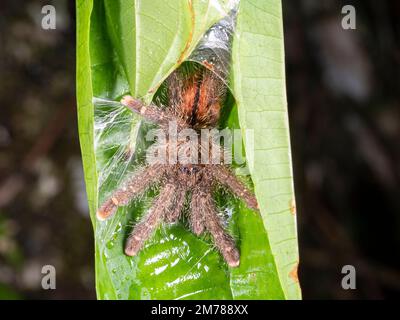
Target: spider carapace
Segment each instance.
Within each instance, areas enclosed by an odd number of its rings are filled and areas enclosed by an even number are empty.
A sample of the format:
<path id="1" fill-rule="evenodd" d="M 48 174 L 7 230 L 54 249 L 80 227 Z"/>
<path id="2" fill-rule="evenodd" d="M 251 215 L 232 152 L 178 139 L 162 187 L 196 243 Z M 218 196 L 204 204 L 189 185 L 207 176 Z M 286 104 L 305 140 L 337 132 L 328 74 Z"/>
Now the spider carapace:
<path id="1" fill-rule="evenodd" d="M 209 232 L 215 245 L 222 255 L 227 264 L 231 267 L 237 267 L 240 262 L 240 255 L 233 239 L 225 230 L 212 196 L 214 188 L 219 185 L 224 187 L 247 204 L 250 209 L 258 210 L 256 198 L 223 162 L 217 163 L 209 161 L 201 162 L 197 160 L 211 152 L 212 147 L 222 149 L 220 145 L 210 143 L 211 147 L 193 145 L 191 149 L 196 148 L 193 161 L 186 162 L 178 161 L 171 162 L 167 156 L 167 161 L 157 161 L 149 162 L 126 180 L 101 206 L 96 213 L 99 220 L 104 220 L 113 215 L 118 207 L 126 205 L 141 194 L 153 184 L 160 184 L 160 193 L 155 199 L 152 205 L 141 221 L 136 224 L 126 242 L 125 253 L 130 256 L 136 255 L 141 249 L 146 241 L 158 227 L 162 223 L 175 223 L 180 217 L 188 194 L 189 201 L 188 219 L 192 232 L 198 236 L 205 232 Z M 192 129 L 198 134 L 204 129 L 212 129 L 217 126 L 226 89 L 225 83 L 212 72 L 202 67 L 193 72 L 188 73 L 178 69 L 167 79 L 168 89 L 168 102 L 165 108 L 151 104 L 147 106 L 141 101 L 130 96 L 124 96 L 120 103 L 134 112 L 139 114 L 145 119 L 157 124 L 165 133 L 168 138 L 165 143 L 165 149 L 170 153 L 173 148 L 172 137 L 168 135 L 170 123 L 175 123 L 178 131 L 186 129 Z M 179 138 L 175 145 L 178 154 L 187 152 L 187 142 Z"/>

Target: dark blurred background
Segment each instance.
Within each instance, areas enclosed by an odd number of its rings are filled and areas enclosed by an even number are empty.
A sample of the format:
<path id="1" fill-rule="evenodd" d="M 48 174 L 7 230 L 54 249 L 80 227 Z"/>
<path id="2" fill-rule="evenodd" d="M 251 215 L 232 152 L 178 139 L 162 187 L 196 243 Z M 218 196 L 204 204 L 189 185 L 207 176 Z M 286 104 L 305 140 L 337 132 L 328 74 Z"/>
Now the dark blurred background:
<path id="1" fill-rule="evenodd" d="M 400 89 L 400 1 L 283 0 L 287 71 L 287 85 L 297 203 L 300 256 L 300 278 L 304 299 L 369 299 L 394 298 L 400 294 Z M 1 0 L 0 5 L 0 263 L 0 298 L 30 299 L 95 298 L 92 232 L 85 195 L 77 128 L 75 93 L 75 24 L 74 1 L 63 0 L 51 1 Z M 41 7 L 46 4 L 54 4 L 57 11 L 57 29 L 45 31 L 41 27 Z M 43 290 L 40 285 L 42 265 L 53 264 L 57 271 L 57 290 Z M 341 286 L 341 268 L 349 263 L 357 270 L 357 290 L 343 290 Z M 354 5 L 357 15 L 356 30 L 343 30 L 341 8 L 347 4 Z"/>

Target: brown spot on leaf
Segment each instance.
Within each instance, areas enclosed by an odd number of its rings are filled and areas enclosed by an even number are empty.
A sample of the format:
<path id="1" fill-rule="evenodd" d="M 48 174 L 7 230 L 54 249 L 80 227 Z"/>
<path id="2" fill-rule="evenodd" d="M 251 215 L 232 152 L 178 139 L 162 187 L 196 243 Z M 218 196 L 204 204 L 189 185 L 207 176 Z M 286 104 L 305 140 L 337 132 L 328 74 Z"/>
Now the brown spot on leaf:
<path id="1" fill-rule="evenodd" d="M 296 215 L 296 204 L 294 199 L 292 199 L 291 201 L 290 199 L 289 206 L 290 212 L 294 215 Z"/>
<path id="2" fill-rule="evenodd" d="M 299 282 L 298 275 L 298 267 L 299 263 L 297 262 L 293 268 L 289 273 L 289 276 L 293 281 L 297 283 Z"/>

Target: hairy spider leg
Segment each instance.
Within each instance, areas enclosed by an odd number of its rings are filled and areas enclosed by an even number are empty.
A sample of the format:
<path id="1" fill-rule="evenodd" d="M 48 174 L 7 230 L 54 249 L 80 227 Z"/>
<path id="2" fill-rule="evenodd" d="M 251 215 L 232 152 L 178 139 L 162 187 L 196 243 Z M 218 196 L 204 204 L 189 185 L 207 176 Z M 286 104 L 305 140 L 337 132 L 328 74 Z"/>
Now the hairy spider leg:
<path id="1" fill-rule="evenodd" d="M 172 201 L 171 207 L 167 212 L 164 219 L 166 223 L 173 223 L 177 221 L 180 217 L 185 201 L 186 195 L 186 191 L 188 191 L 184 188 L 178 188 L 176 194 L 175 192 L 173 203 Z"/>
<path id="2" fill-rule="evenodd" d="M 96 215 L 99 220 L 103 221 L 109 218 L 114 215 L 118 207 L 127 205 L 132 199 L 138 196 L 148 188 L 151 184 L 156 182 L 162 178 L 166 171 L 166 166 L 164 165 L 154 164 L 156 165 L 150 165 L 142 169 L 138 172 L 129 177 L 126 182 L 115 191 L 110 198 L 107 199 L 98 210 Z"/>
<path id="3" fill-rule="evenodd" d="M 240 260 L 240 255 L 234 241 L 231 236 L 227 234 L 221 224 L 214 201 L 211 195 L 211 189 L 197 188 L 193 191 L 192 198 L 192 203 L 195 207 L 191 208 L 199 208 L 199 213 L 203 216 L 201 217 L 205 227 L 210 233 L 213 238 L 214 243 L 221 253 L 227 264 L 231 267 L 235 267 L 239 266 Z"/>
<path id="4" fill-rule="evenodd" d="M 214 179 L 220 184 L 226 187 L 235 195 L 244 201 L 248 207 L 254 210 L 258 210 L 258 206 L 256 197 L 248 190 L 245 186 L 236 176 L 233 172 L 226 167 L 222 165 L 212 165 L 209 170 Z"/>
<path id="5" fill-rule="evenodd" d="M 189 219 L 190 225 L 192 230 L 195 235 L 199 236 L 204 232 L 205 228 L 205 224 L 203 213 L 201 209 L 201 200 L 195 191 L 193 195 L 192 193 L 191 204 L 190 202 L 191 211 L 189 215 Z"/>
<path id="6" fill-rule="evenodd" d="M 177 119 L 171 114 L 152 104 L 148 105 L 144 104 L 141 100 L 133 98 L 132 96 L 126 95 L 121 100 L 121 104 L 129 109 L 134 112 L 141 115 L 145 119 L 149 121 L 157 124 L 163 127 L 167 127 L 171 121 L 177 121 Z M 184 125 L 178 121 L 178 126 L 182 127 Z"/>
<path id="7" fill-rule="evenodd" d="M 126 243 L 125 250 L 125 254 L 129 256 L 135 256 L 141 249 L 146 240 L 148 239 L 157 228 L 163 220 L 167 213 L 173 203 L 174 195 L 177 190 L 177 186 L 169 182 L 162 188 L 162 189 L 158 197 L 154 201 L 151 207 L 144 217 L 142 221 L 137 224 L 133 229 Z"/>

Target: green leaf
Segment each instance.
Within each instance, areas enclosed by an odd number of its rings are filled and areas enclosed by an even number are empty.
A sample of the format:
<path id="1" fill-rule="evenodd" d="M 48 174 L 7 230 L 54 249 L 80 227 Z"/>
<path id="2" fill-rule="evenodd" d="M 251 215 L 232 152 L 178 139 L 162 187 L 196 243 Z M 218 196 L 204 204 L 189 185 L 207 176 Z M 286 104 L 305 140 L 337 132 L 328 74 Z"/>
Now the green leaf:
<path id="1" fill-rule="evenodd" d="M 223 16 L 219 8 L 212 5 L 213 1 L 163 1 L 105 0 L 105 10 L 108 29 L 111 41 L 123 66 L 130 88 L 131 94 L 141 96 L 149 95 L 151 97 L 164 79 L 178 64 L 186 59 L 204 32 L 214 22 Z M 106 22 L 102 19 L 101 23 Z"/>
<path id="2" fill-rule="evenodd" d="M 143 138 L 146 128 L 137 116 L 120 106 L 101 99 L 117 101 L 124 94 L 129 92 L 150 102 L 157 90 L 168 75 L 186 60 L 208 28 L 226 14 L 229 1 L 177 0 L 170 1 L 160 0 L 77 0 L 77 88 L 79 131 L 89 206 L 95 234 L 96 286 L 98 299 L 280 299 L 300 297 L 298 285 L 290 280 L 297 255 L 296 240 L 285 244 L 277 234 L 278 229 L 287 239 L 296 237 L 294 218 L 291 214 L 275 218 L 272 210 L 288 198 L 285 209 L 294 201 L 292 182 L 276 180 L 277 186 L 270 180 L 286 170 L 291 177 L 284 80 L 270 88 L 275 100 L 261 100 L 260 96 L 270 94 L 269 87 L 264 87 L 264 81 L 284 75 L 282 24 L 280 2 L 270 1 L 249 2 L 243 0 L 239 11 L 237 33 L 233 45 L 233 98 L 228 100 L 225 107 L 228 111 L 225 126 L 243 129 L 252 128 L 256 131 L 254 144 L 256 148 L 252 178 L 261 208 L 261 215 L 248 209 L 244 205 L 221 190 L 215 196 L 219 207 L 229 213 L 229 229 L 236 239 L 241 252 L 240 268 L 228 269 L 207 236 L 198 238 L 189 231 L 184 221 L 174 226 L 164 226 L 158 230 L 137 257 L 126 257 L 123 252 L 123 246 L 131 227 L 147 210 L 157 190 L 150 190 L 141 200 L 119 210 L 113 218 L 106 222 L 97 222 L 95 215 L 97 207 L 128 173 L 135 168 L 136 162 L 145 148 Z M 256 47 L 260 59 L 271 59 L 275 61 L 271 66 L 255 70 L 250 55 L 249 39 Z M 259 109 L 262 116 L 272 109 L 279 109 L 282 116 L 271 114 L 268 127 L 251 119 L 252 112 Z M 268 166 L 262 161 L 259 150 L 271 150 Z M 269 180 L 273 187 L 268 191 L 261 189 Z M 256 134 L 263 134 L 267 129 L 269 136 L 261 140 Z M 271 11 L 271 16 L 263 17 L 263 13 Z M 278 34 L 264 34 L 264 29 Z M 268 88 L 257 92 L 254 88 Z M 93 98 L 100 102 L 93 105 Z M 258 74 L 260 69 L 268 73 Z M 276 143 L 280 149 L 273 150 Z M 263 11 L 265 5 L 270 11 Z"/>
<path id="3" fill-rule="evenodd" d="M 240 11 L 237 22 L 237 36 L 233 44 L 232 58 L 234 90 L 239 112 L 239 120 L 242 130 L 249 129 L 254 130 L 254 164 L 251 174 L 265 227 L 267 232 L 282 288 L 287 299 L 297 299 L 301 297 L 297 276 L 298 256 L 295 201 L 293 186 L 293 180 L 285 83 L 284 47 L 281 4 L 280 0 L 248 0 L 241 2 Z"/>

